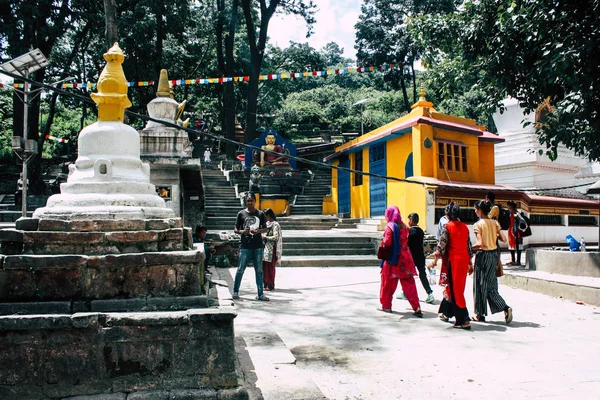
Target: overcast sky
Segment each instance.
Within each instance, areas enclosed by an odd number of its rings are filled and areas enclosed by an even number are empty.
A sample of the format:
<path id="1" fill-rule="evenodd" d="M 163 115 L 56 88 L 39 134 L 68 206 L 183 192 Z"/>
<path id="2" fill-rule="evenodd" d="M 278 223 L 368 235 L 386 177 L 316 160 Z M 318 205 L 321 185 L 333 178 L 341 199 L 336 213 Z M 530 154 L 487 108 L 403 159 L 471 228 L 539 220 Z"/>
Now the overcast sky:
<path id="1" fill-rule="evenodd" d="M 336 42 L 344 51 L 344 56 L 356 60 L 356 52 L 354 48 L 355 34 L 354 26 L 358 20 L 362 0 L 313 0 L 318 9 L 316 16 L 317 21 L 313 28 L 313 34 L 310 38 L 306 38 L 307 27 L 303 19 L 295 16 L 278 14 L 274 15 L 269 25 L 269 31 L 270 43 L 285 48 L 289 46 L 289 41 L 303 43 L 307 42 L 314 48 L 319 50 L 329 42 Z"/>

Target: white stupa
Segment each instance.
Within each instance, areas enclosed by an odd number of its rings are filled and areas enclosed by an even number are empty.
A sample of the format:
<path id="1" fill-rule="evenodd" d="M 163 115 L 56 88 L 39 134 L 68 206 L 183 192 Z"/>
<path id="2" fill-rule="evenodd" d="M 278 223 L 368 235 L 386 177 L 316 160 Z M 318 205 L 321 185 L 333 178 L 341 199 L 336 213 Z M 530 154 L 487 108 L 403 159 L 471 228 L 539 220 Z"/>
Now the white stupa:
<path id="1" fill-rule="evenodd" d="M 37 209 L 34 213 L 33 218 L 70 220 L 81 219 L 136 219 L 175 218 L 174 213 L 156 193 L 154 185 L 150 183 L 150 166 L 140 160 L 140 143 L 138 131 L 124 124 L 124 110 L 132 105 L 127 96 L 127 84 L 122 67 L 124 55 L 116 42 L 103 56 L 107 63 L 99 78 L 97 87 L 99 92 L 91 95 L 98 106 L 98 121 L 86 127 L 80 132 L 78 140 L 79 155 L 75 164 L 71 166 L 67 182 L 61 185 L 61 193 L 50 197 L 46 207 Z"/>

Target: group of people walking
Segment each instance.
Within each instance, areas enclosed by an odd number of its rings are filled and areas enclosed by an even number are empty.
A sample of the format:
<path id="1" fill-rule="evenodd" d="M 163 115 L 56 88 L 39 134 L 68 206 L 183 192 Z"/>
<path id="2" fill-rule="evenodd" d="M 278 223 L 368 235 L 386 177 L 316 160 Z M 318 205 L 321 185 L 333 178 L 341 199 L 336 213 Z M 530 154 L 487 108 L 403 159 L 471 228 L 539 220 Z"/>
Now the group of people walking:
<path id="1" fill-rule="evenodd" d="M 453 202 L 445 207 L 445 215 L 439 222 L 438 242 L 433 254 L 435 259 L 427 268 L 436 268 L 438 260 L 442 260 L 439 283 L 444 288 L 442 301 L 439 308 L 439 318 L 444 321 L 455 319 L 454 328 L 471 330 L 471 321 L 483 322 L 488 314 L 488 303 L 492 314 L 504 312 L 505 321 L 508 325 L 513 319 L 512 308 L 507 304 L 498 291 L 497 270 L 500 265 L 498 241 L 506 242 L 507 240 L 498 221 L 490 217 L 493 203 L 486 199 L 475 203 L 475 212 L 479 219 L 473 226 L 476 242 L 472 245 L 468 226 L 460 220 L 460 207 Z M 381 311 L 391 312 L 393 295 L 400 281 L 403 293 L 399 298 L 406 298 L 413 309 L 415 317 L 423 317 L 419 302 L 414 276 L 418 273 L 424 288 L 428 294 L 427 301 L 433 303 L 433 293 L 429 285 L 425 268 L 425 258 L 423 252 L 423 238 L 414 227 L 418 224 L 419 218 L 415 213 L 409 215 L 409 227 L 403 222 L 399 209 L 395 206 L 390 206 L 385 213 L 387 224 L 381 246 L 391 248 L 390 256 L 381 262 L 381 284 L 380 295 Z M 467 275 L 474 274 L 474 304 L 475 316 L 470 318 L 465 297 Z"/>

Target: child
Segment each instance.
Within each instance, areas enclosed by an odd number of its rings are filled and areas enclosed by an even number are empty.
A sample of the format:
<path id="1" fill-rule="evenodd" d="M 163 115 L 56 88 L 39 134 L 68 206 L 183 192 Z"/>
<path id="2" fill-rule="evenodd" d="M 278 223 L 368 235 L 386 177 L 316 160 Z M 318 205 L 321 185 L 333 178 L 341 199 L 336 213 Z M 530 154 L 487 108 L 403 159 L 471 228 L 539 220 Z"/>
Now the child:
<path id="1" fill-rule="evenodd" d="M 425 266 L 425 257 L 423 248 L 424 246 L 424 231 L 418 226 L 419 218 L 418 213 L 412 213 L 408 216 L 409 220 L 408 224 L 410 228 L 410 231 L 408 239 L 408 245 L 419 274 L 420 279 L 424 288 L 428 295 L 426 302 L 432 304 L 435 299 L 427 277 Z M 404 293 L 402 293 L 396 298 L 404 299 Z"/>

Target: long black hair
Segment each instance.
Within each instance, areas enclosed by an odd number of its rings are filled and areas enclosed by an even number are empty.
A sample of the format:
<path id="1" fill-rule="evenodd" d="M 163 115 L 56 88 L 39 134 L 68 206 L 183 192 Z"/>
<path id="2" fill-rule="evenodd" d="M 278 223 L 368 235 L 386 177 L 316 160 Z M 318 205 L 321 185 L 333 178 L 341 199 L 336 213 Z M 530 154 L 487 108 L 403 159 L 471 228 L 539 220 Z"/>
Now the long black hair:
<path id="1" fill-rule="evenodd" d="M 268 217 L 273 220 L 276 220 L 276 218 L 275 214 L 272 209 L 268 208 L 267 207 L 264 211 L 264 214 Z"/>

